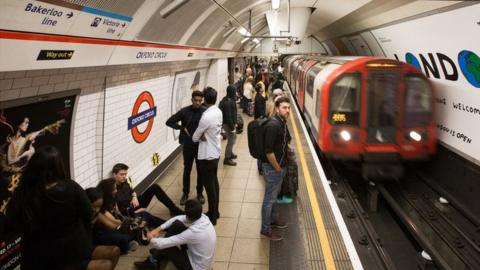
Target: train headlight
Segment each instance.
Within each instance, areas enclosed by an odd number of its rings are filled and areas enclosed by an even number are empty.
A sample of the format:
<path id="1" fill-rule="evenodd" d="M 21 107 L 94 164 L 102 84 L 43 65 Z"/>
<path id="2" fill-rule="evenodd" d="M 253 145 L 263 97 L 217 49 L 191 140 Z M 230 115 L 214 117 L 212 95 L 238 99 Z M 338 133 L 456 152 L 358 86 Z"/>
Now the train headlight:
<path id="1" fill-rule="evenodd" d="M 343 129 L 340 133 L 340 137 L 345 141 L 350 141 L 351 139 L 351 135 L 348 131 L 344 130 Z"/>
<path id="2" fill-rule="evenodd" d="M 418 142 L 422 140 L 422 135 L 419 133 L 415 131 L 410 131 L 409 133 L 409 137 L 413 140 Z"/>

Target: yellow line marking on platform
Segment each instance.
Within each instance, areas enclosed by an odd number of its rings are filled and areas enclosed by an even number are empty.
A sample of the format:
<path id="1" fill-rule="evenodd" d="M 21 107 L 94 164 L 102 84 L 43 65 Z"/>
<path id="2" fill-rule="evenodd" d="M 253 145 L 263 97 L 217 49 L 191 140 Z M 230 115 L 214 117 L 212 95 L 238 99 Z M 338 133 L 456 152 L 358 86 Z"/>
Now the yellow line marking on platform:
<path id="1" fill-rule="evenodd" d="M 314 217 L 318 235 L 320 242 L 325 264 L 327 270 L 331 270 L 336 269 L 330 245 L 325 227 L 319 206 L 318 201 L 313 185 L 308 167 L 306 161 L 297 126 L 294 119 L 290 119 L 293 127 L 297 149 L 304 174 L 306 186 L 308 193 Z M 293 114 L 293 111 L 290 111 L 290 114 Z M 309 134 L 304 134 L 307 136 Z"/>

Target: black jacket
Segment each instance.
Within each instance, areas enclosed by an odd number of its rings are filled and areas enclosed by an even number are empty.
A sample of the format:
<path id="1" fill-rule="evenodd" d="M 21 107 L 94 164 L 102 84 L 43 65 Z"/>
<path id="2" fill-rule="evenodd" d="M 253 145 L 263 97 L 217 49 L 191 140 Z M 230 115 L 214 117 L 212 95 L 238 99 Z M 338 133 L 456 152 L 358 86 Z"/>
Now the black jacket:
<path id="1" fill-rule="evenodd" d="M 265 127 L 265 132 L 264 149 L 266 154 L 274 152 L 277 161 L 281 167 L 285 167 L 287 165 L 288 143 L 290 142 L 291 138 L 286 122 L 280 117 L 276 115 L 268 120 Z"/>
<path id="2" fill-rule="evenodd" d="M 223 117 L 223 124 L 227 124 L 232 131 L 234 129 L 237 122 L 237 118 L 236 97 L 236 87 L 230 84 L 227 88 L 227 96 L 222 99 L 219 105 L 220 110 L 222 111 Z"/>
<path id="3" fill-rule="evenodd" d="M 266 99 L 261 94 L 257 93 L 255 97 L 254 106 L 254 118 L 256 119 L 261 117 L 262 116 L 266 116 Z"/>
<path id="4" fill-rule="evenodd" d="M 199 145 L 193 142 L 191 136 L 193 135 L 199 124 L 200 119 L 203 113 L 206 109 L 203 105 L 198 109 L 194 109 L 191 105 L 183 108 L 179 111 L 173 115 L 166 121 L 166 125 L 174 129 L 180 130 L 180 134 L 179 139 L 180 144 L 190 146 Z M 184 128 L 186 127 L 190 135 L 190 136 L 185 133 Z M 179 125 L 178 122 L 182 122 Z"/>

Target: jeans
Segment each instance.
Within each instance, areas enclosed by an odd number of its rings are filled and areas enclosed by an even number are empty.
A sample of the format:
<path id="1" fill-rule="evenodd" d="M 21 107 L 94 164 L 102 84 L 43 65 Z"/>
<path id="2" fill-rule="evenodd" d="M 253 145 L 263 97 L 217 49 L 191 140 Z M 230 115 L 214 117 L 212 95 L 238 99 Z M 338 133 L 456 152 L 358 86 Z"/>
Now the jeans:
<path id="1" fill-rule="evenodd" d="M 146 222 L 148 227 L 155 228 L 159 226 L 165 222 L 166 221 L 153 215 L 146 211 L 141 211 L 143 212 L 135 213 L 135 217 L 139 217 Z"/>
<path id="2" fill-rule="evenodd" d="M 205 188 L 207 194 L 208 206 L 208 210 L 207 215 L 214 226 L 216 223 L 216 221 L 219 217 L 219 184 L 217 174 L 218 165 L 219 159 L 214 159 L 212 160 L 199 160 L 200 173 L 202 180 L 201 180 Z"/>
<path id="3" fill-rule="evenodd" d="M 235 129 L 231 129 L 228 124 L 224 124 L 223 127 L 225 131 L 227 138 L 227 143 L 225 153 L 225 159 L 227 160 L 232 158 L 233 150 L 233 145 L 235 144 L 236 140 L 236 136 Z"/>
<path id="4" fill-rule="evenodd" d="M 109 231 L 105 230 L 101 229 L 103 230 L 94 230 L 93 239 L 94 237 L 94 244 L 97 245 L 111 245 L 119 247 L 121 254 L 125 254 L 128 253 L 130 241 L 134 240 L 132 236 L 127 234 L 123 234 L 115 231 Z"/>
<path id="5" fill-rule="evenodd" d="M 198 150 L 198 145 L 193 146 L 184 144 L 183 147 L 184 170 L 183 173 L 183 193 L 188 195 L 190 190 L 190 177 L 193 164 L 194 160 L 195 160 L 197 172 L 197 183 L 196 188 L 197 192 L 197 196 L 202 194 L 203 190 L 203 186 L 199 174 L 199 166 L 197 158 Z"/>
<path id="6" fill-rule="evenodd" d="M 274 203 L 276 202 L 277 196 L 280 191 L 282 184 L 282 182 L 286 172 L 286 168 L 282 168 L 282 171 L 280 172 L 275 171 L 273 167 L 268 163 L 263 162 L 262 165 L 265 182 L 265 190 L 261 213 L 262 219 L 261 232 L 270 232 L 271 230 L 272 217 L 275 210 L 275 206 Z"/>

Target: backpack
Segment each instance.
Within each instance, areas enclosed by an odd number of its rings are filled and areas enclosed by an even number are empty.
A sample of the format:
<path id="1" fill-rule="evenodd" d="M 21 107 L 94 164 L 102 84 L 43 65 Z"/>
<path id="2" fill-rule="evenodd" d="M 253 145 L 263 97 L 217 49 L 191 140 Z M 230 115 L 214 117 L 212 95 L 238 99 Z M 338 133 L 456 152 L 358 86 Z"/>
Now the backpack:
<path id="1" fill-rule="evenodd" d="M 264 148 L 265 132 L 265 125 L 268 123 L 269 119 L 264 117 L 253 120 L 247 125 L 248 144 L 250 155 L 254 158 L 262 160 L 264 162 L 268 161 L 266 157 Z"/>

